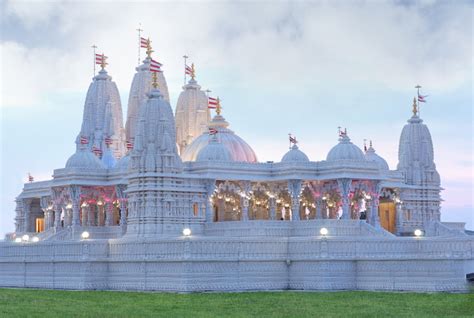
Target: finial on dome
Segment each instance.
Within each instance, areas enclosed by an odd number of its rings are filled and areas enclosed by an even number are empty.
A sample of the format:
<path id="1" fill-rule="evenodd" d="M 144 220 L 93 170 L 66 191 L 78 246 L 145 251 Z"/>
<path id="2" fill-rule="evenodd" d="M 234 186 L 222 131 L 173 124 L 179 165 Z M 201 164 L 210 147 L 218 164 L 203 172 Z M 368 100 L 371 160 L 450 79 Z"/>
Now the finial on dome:
<path id="1" fill-rule="evenodd" d="M 191 77 L 193 81 L 195 78 L 195 66 L 193 62 L 191 65 Z"/>
<path id="2" fill-rule="evenodd" d="M 412 108 L 413 116 L 417 116 L 418 111 L 417 106 L 417 104 L 416 97 L 413 98 L 413 103 Z"/>
<path id="3" fill-rule="evenodd" d="M 220 103 L 220 99 L 221 98 L 217 97 L 216 113 L 218 115 L 222 114 L 221 113 L 222 108 Z"/>
<path id="4" fill-rule="evenodd" d="M 148 58 L 151 58 L 151 54 L 155 51 L 153 51 L 151 46 L 151 42 L 150 38 L 148 38 L 146 44 L 146 50 L 147 48 L 146 53 Z"/>
<path id="5" fill-rule="evenodd" d="M 367 139 L 363 139 L 364 148 L 364 152 L 367 152 Z"/>
<path id="6" fill-rule="evenodd" d="M 369 143 L 369 147 L 372 148 L 373 148 L 372 140 L 370 140 Z"/>

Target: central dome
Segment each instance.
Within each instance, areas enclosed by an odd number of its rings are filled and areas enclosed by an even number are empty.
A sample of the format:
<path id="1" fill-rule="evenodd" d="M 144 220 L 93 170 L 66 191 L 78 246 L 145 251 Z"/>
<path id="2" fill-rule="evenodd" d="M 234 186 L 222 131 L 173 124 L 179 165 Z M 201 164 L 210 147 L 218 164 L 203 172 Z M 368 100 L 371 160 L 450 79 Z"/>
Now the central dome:
<path id="1" fill-rule="evenodd" d="M 342 133 L 340 138 L 339 143 L 330 150 L 327 156 L 327 161 L 346 160 L 365 160 L 365 156 L 361 149 L 352 143 L 346 133 Z"/>
<path id="2" fill-rule="evenodd" d="M 219 135 L 220 143 L 229 151 L 232 161 L 245 162 L 257 162 L 257 158 L 251 147 L 241 138 L 231 130 L 227 128 L 229 125 L 221 115 L 216 115 L 209 125 L 209 128 L 213 128 L 217 130 Z M 200 151 L 209 144 L 209 132 L 206 131 L 192 142 L 184 151 L 181 155 L 182 161 L 196 161 L 197 158 Z"/>

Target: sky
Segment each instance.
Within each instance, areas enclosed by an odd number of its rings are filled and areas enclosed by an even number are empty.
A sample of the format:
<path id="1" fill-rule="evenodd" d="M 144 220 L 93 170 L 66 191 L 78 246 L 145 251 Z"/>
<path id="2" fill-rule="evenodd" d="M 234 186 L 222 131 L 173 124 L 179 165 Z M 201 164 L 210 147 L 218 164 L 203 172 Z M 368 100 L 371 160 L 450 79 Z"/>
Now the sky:
<path id="1" fill-rule="evenodd" d="M 421 117 L 431 130 L 437 167 L 442 179 L 442 221 L 467 222 L 467 228 L 474 229 L 473 54 L 473 1 L 307 1 L 301 2 L 153 1 L 6 1 L 0 2 L 0 88 L 0 176 L 0 237 L 14 230 L 14 198 L 20 193 L 29 171 L 37 180 L 48 180 L 56 168 L 62 168 L 75 150 L 75 139 L 80 129 L 86 92 L 93 76 L 92 45 L 109 57 L 107 70 L 118 85 L 125 119 L 129 90 L 137 62 L 137 28 L 140 22 L 144 37 L 150 37 L 155 52 L 154 57 L 162 63 L 174 109 L 183 84 L 183 55 L 187 54 L 195 64 L 198 83 L 222 99 L 223 113 L 232 129 L 252 146 L 260 161 L 279 161 L 288 149 L 288 132 L 296 135 L 300 147 L 313 161 L 324 160 L 328 152 L 337 142 L 337 126 L 346 127 L 353 142 L 361 147 L 364 139 L 371 139 L 378 154 L 386 159 L 392 170 L 397 164 L 399 135 L 410 114 L 416 84 L 422 85 L 422 93 L 429 95 L 427 104 L 421 107 Z"/>

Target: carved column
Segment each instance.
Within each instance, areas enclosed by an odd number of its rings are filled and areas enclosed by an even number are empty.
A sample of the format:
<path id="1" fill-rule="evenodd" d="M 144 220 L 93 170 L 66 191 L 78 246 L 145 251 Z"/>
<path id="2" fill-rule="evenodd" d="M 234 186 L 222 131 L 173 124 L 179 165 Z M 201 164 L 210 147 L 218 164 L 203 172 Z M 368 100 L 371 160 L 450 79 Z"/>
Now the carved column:
<path id="1" fill-rule="evenodd" d="M 86 203 L 85 203 L 81 206 L 82 212 L 82 216 L 81 225 L 83 226 L 87 226 L 89 222 L 88 220 L 89 214 L 89 205 Z"/>
<path id="2" fill-rule="evenodd" d="M 370 216 L 370 224 L 374 226 L 375 227 L 380 227 L 380 220 L 378 211 L 379 209 L 379 199 L 381 191 L 382 190 L 380 182 L 373 182 L 371 192 Z"/>
<path id="3" fill-rule="evenodd" d="M 70 223 L 73 226 L 79 226 L 80 224 L 80 196 L 81 190 L 80 186 L 74 185 L 69 187 L 69 195 L 71 200 L 72 206 L 72 219 Z M 71 211 L 68 212 L 71 213 Z"/>
<path id="4" fill-rule="evenodd" d="M 31 205 L 32 199 L 24 199 L 23 202 L 24 221 L 23 228 L 23 232 L 30 232 L 31 213 Z"/>
<path id="5" fill-rule="evenodd" d="M 396 231 L 398 235 L 400 235 L 402 231 L 403 223 L 404 220 L 403 219 L 402 202 L 397 198 L 395 201 L 396 205 Z"/>
<path id="6" fill-rule="evenodd" d="M 321 195 L 315 197 L 316 213 L 316 219 L 323 219 L 322 208 L 323 201 Z"/>
<path id="7" fill-rule="evenodd" d="M 88 209 L 88 213 L 89 212 L 87 225 L 90 226 L 94 226 L 98 224 L 96 224 L 96 220 L 95 213 L 96 215 L 97 206 L 95 205 L 89 205 Z"/>
<path id="8" fill-rule="evenodd" d="M 289 180 L 288 183 L 288 191 L 290 195 L 291 199 L 292 213 L 292 220 L 300 220 L 300 201 L 299 203 L 300 194 L 302 186 L 302 181 L 300 180 Z"/>
<path id="9" fill-rule="evenodd" d="M 249 203 L 248 196 L 250 195 L 251 185 L 250 181 L 244 181 L 240 184 L 242 184 L 241 202 L 242 210 L 242 221 L 248 221 L 249 219 L 248 215 Z"/>
<path id="10" fill-rule="evenodd" d="M 212 196 L 215 190 L 215 180 L 207 180 L 205 186 L 206 190 L 205 213 L 205 218 L 206 222 L 211 223 L 213 222 L 213 216 L 212 201 Z"/>
<path id="11" fill-rule="evenodd" d="M 338 186 L 340 195 L 341 196 L 342 210 L 342 219 L 350 219 L 350 199 L 349 197 L 351 188 L 351 184 L 352 180 L 344 178 L 345 179 L 337 179 Z"/>
<path id="12" fill-rule="evenodd" d="M 106 212 L 105 219 L 105 225 L 108 226 L 112 226 L 114 225 L 113 218 L 114 206 L 112 201 L 105 203 L 105 208 Z"/>
<path id="13" fill-rule="evenodd" d="M 49 209 L 49 197 L 41 197 L 40 200 L 40 206 L 44 214 L 44 229 L 45 231 L 49 229 L 50 227 L 50 217 L 51 217 Z"/>
<path id="14" fill-rule="evenodd" d="M 61 221 L 62 205 L 58 202 L 59 203 L 54 203 L 55 219 L 54 223 L 54 227 L 57 229 L 60 229 L 61 227 Z"/>
<path id="15" fill-rule="evenodd" d="M 270 218 L 271 220 L 275 220 L 276 218 L 276 200 L 273 196 L 269 198 L 269 202 Z"/>
<path id="16" fill-rule="evenodd" d="M 124 185 L 117 185 L 115 188 L 117 198 L 119 199 L 120 205 L 120 225 L 124 227 L 127 223 L 127 219 L 126 215 L 127 215 L 128 202 L 126 198 L 125 192 L 126 186 Z"/>

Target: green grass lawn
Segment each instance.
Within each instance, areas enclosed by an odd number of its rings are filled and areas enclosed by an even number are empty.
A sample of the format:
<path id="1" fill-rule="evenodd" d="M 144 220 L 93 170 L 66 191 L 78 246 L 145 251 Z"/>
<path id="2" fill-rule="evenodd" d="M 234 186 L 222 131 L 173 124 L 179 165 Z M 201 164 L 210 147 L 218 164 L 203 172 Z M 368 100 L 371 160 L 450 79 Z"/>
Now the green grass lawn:
<path id="1" fill-rule="evenodd" d="M 96 291 L 61 291 L 22 289 L 0 289 L 0 317 L 184 317 L 188 318 L 201 317 L 338 317 L 342 316 L 379 317 L 474 317 L 474 294 L 449 294 L 443 293 L 431 294 L 409 293 L 363 292 L 269 292 L 229 293 L 204 293 L 182 294 Z"/>

